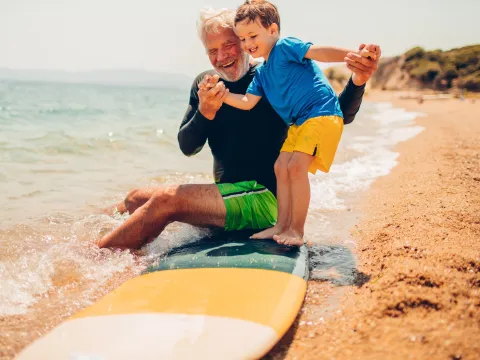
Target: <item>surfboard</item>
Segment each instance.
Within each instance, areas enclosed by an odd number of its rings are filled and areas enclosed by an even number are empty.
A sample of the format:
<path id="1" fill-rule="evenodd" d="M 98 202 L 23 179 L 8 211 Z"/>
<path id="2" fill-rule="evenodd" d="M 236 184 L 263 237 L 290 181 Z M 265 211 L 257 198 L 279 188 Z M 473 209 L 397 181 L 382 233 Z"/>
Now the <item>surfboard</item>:
<path id="1" fill-rule="evenodd" d="M 150 267 L 140 276 L 130 279 L 92 305 L 73 316 L 27 347 L 19 354 L 18 359 L 67 359 L 71 360 L 134 359 L 258 359 L 265 355 L 282 337 L 294 321 L 302 305 L 306 292 L 308 273 L 308 253 L 305 247 L 296 248 L 280 245 L 271 240 L 253 240 L 247 239 L 251 232 L 224 232 L 172 249 L 166 256 Z"/>

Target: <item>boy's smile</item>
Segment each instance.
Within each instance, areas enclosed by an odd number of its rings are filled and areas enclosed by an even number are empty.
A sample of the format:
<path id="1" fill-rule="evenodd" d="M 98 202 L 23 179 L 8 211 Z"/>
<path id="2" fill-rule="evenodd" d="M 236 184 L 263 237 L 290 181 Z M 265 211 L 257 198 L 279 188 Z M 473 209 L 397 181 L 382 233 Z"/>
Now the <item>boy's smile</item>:
<path id="1" fill-rule="evenodd" d="M 273 24 L 268 28 L 263 27 L 259 20 L 251 21 L 248 18 L 235 25 L 235 34 L 239 37 L 243 49 L 254 58 L 262 57 L 267 60 L 270 52 L 279 36 L 277 24 Z"/>

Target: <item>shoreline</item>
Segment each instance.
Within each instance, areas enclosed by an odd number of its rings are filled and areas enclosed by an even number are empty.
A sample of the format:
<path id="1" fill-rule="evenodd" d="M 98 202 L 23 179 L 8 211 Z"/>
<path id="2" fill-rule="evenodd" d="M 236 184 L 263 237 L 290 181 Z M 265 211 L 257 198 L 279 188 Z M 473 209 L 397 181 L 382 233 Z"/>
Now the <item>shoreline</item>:
<path id="1" fill-rule="evenodd" d="M 399 162 L 387 176 L 378 178 L 359 203 L 363 215 L 359 223 L 350 230 L 357 243 L 356 256 L 358 261 L 356 285 L 344 287 L 338 310 L 328 318 L 324 317 L 309 325 L 306 319 L 314 304 L 328 307 L 323 296 L 330 285 L 309 280 L 307 297 L 299 317 L 289 332 L 264 359 L 406 359 L 477 359 L 480 352 L 480 226 L 480 112 L 479 102 L 455 99 L 427 100 L 422 103 L 415 99 L 400 99 L 397 92 L 369 91 L 364 101 L 389 102 L 408 111 L 421 112 L 427 116 L 415 118 L 415 124 L 426 128 L 423 132 L 411 139 L 396 146 L 395 151 L 400 153 Z"/>

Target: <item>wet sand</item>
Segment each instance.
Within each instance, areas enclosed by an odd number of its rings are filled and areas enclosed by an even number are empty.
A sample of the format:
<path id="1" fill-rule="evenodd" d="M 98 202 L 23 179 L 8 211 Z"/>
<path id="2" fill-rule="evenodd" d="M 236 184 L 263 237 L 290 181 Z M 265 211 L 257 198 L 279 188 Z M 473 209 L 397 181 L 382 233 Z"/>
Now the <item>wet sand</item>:
<path id="1" fill-rule="evenodd" d="M 357 243 L 356 254 L 358 260 L 356 286 L 343 286 L 339 307 L 331 306 L 328 294 L 336 285 L 310 280 L 306 300 L 301 313 L 291 330 L 266 358 L 275 359 L 480 359 L 480 101 L 461 101 L 457 99 L 419 101 L 398 99 L 397 94 L 389 92 L 371 92 L 365 99 L 371 101 L 388 101 L 409 111 L 422 112 L 428 116 L 416 118 L 416 123 L 425 127 L 424 131 L 414 138 L 397 146 L 396 150 L 400 153 L 399 163 L 389 175 L 378 179 L 358 206 L 365 214 L 362 220 L 350 230 Z M 324 314 L 318 313 L 318 308 L 324 308 Z"/>

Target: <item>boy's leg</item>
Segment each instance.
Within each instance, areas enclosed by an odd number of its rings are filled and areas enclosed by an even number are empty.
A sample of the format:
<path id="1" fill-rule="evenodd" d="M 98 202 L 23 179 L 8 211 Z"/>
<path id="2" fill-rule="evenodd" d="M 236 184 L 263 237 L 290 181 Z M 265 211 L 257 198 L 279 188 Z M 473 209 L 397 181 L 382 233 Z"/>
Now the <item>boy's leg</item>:
<path id="1" fill-rule="evenodd" d="M 278 235 L 274 236 L 274 240 L 281 244 L 301 246 L 303 243 L 304 228 L 310 200 L 310 186 L 308 176 L 308 170 L 314 158 L 314 156 L 301 152 L 295 151 L 292 156 L 288 164 L 288 172 L 291 189 L 290 190 L 292 202 L 291 203 L 291 220 L 289 229 Z"/>
<path id="2" fill-rule="evenodd" d="M 277 222 L 274 226 L 253 235 L 249 238 L 256 239 L 272 239 L 274 235 L 281 233 L 289 226 L 290 220 L 291 198 L 289 180 L 287 166 L 293 154 L 289 152 L 281 152 L 274 166 L 277 182 L 278 217 Z"/>
<path id="3" fill-rule="evenodd" d="M 224 202 L 216 184 L 202 185 L 191 185 L 174 186 L 158 190 L 121 225 L 116 229 L 99 240 L 98 247 L 139 248 L 151 239 L 159 235 L 170 222 L 177 221 L 183 222 L 198 226 L 211 226 L 224 227 L 225 223 L 226 210 Z"/>

